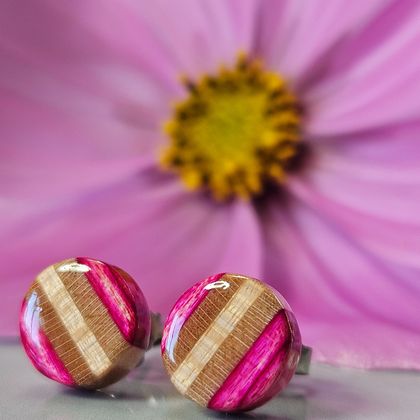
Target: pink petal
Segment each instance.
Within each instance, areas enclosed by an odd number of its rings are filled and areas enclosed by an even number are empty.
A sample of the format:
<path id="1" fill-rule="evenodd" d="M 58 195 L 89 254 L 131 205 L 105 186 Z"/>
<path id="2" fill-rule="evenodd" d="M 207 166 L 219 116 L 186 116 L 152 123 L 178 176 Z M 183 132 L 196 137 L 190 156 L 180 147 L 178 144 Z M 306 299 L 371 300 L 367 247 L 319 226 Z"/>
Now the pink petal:
<path id="1" fill-rule="evenodd" d="M 420 342 L 417 318 L 417 297 L 420 289 L 412 274 L 374 256 L 360 247 L 344 232 L 319 214 L 290 196 L 287 210 L 277 204 L 272 206 L 267 213 L 266 235 L 271 252 L 268 252 L 266 277 L 286 286 L 279 290 L 285 295 L 295 312 L 302 330 L 303 339 L 313 346 L 317 360 L 357 367 L 389 367 L 420 368 L 420 360 L 417 349 Z M 274 262 L 280 258 L 280 265 Z"/>
<path id="2" fill-rule="evenodd" d="M 272 0 L 261 2 L 261 14 L 257 48 L 257 53 L 265 58 L 268 64 L 294 81 L 296 85 L 302 84 L 304 78 L 310 77 L 319 61 L 323 58 L 344 38 L 351 35 L 355 28 L 367 23 L 387 2 L 383 0 L 378 0 L 366 2 L 349 2 L 345 0 L 339 0 L 326 3 L 322 0 L 280 1 Z"/>
<path id="3" fill-rule="evenodd" d="M 353 66 L 357 66 L 361 60 L 366 59 L 370 54 L 374 54 L 376 49 L 380 48 L 383 41 L 389 39 L 397 34 L 405 24 L 411 13 L 417 9 L 418 5 L 416 0 L 408 0 L 404 2 L 400 2 L 396 0 L 392 0 L 378 3 L 378 6 L 367 20 L 358 23 L 348 35 L 339 39 L 334 48 L 325 57 L 319 57 L 319 64 L 316 69 L 312 69 L 312 71 L 307 82 L 320 82 L 317 87 L 315 83 L 308 83 L 309 91 L 320 92 L 325 87 L 331 85 L 334 80 L 343 76 L 346 76 L 349 70 L 353 70 Z"/>
<path id="4" fill-rule="evenodd" d="M 52 201 L 66 200 L 96 188 L 102 188 L 109 184 L 116 183 L 138 172 L 146 166 L 154 165 L 157 158 L 156 141 L 158 134 L 147 130 L 134 130 L 112 121 L 94 124 L 82 115 L 69 115 L 56 109 L 27 99 L 19 98 L 14 95 L 7 95 L 0 100 L 0 106 L 4 103 L 4 111 L 0 115 L 0 137 L 5 140 L 0 144 L 0 191 L 4 198 L 23 200 L 28 204 L 32 201 L 32 211 L 41 206 Z"/>
<path id="5" fill-rule="evenodd" d="M 88 147 L 93 141 L 99 153 L 107 153 L 112 149 L 114 153 L 131 153 L 141 148 L 139 140 L 146 132 L 150 139 L 152 130 L 155 146 L 160 136 L 160 126 L 170 113 L 169 100 L 182 91 L 176 79 L 178 73 L 173 62 L 167 60 L 167 55 L 159 48 L 149 30 L 124 7 L 114 7 L 117 11 L 101 6 L 101 14 L 92 2 L 58 3 L 42 0 L 36 4 L 23 7 L 15 2 L 3 2 L 0 6 L 0 90 L 2 94 L 1 106 L 9 114 L 6 121 L 11 118 L 10 127 L 15 133 L 4 133 L 11 144 L 17 136 L 29 146 L 32 139 L 25 129 L 42 139 L 51 148 L 65 147 L 65 135 L 72 124 L 72 145 Z M 62 131 L 43 139 L 45 134 L 37 131 L 51 125 Z M 130 44 L 130 48 L 120 45 L 125 41 Z M 113 35 L 112 39 L 107 38 L 111 30 Z M 26 123 L 24 127 L 15 120 Z M 77 130 L 84 131 L 79 137 Z M 103 25 L 97 26 L 98 19 Z M 44 145 L 37 143 L 38 149 Z M 54 121 L 47 123 L 48 118 Z"/>
<path id="6" fill-rule="evenodd" d="M 230 23 L 233 27 L 232 34 L 235 39 L 235 48 L 248 52 L 252 52 L 255 45 L 255 41 L 259 23 L 258 19 L 260 10 L 259 11 L 260 4 L 260 0 L 250 0 L 245 2 L 242 0 L 231 0 L 227 2 L 224 0 L 216 0 L 218 1 L 228 8 L 231 16 L 231 21 Z"/>
<path id="7" fill-rule="evenodd" d="M 355 33 L 351 39 L 343 43 L 338 53 L 332 57 L 329 66 L 331 70 L 323 73 L 325 81 L 314 85 L 304 93 L 304 98 L 308 112 L 307 131 L 311 137 L 333 135 L 364 130 L 381 125 L 389 125 L 403 121 L 409 121 L 417 117 L 420 101 L 413 87 L 419 84 L 420 62 L 416 53 L 420 40 L 420 31 L 418 23 L 420 18 L 420 5 L 417 1 L 393 2 L 368 25 Z"/>
<path id="8" fill-rule="evenodd" d="M 400 165 L 407 164 L 412 165 L 420 160 L 420 149 L 414 139 L 420 130 L 420 119 L 413 120 L 415 121 L 391 125 L 384 127 L 380 127 L 358 133 L 348 133 L 332 138 L 324 137 L 316 138 L 316 145 L 313 146 L 319 155 L 326 153 L 329 155 L 341 155 L 341 159 L 351 160 L 362 164 L 369 165 L 375 164 L 385 165 L 392 170 L 395 165 Z"/>
<path id="9" fill-rule="evenodd" d="M 148 83 L 163 87 L 163 91 L 173 87 L 173 64 L 168 53 L 160 48 L 154 32 L 144 25 L 135 10 L 137 2 L 111 1 L 98 7 L 94 1 L 66 1 L 59 3 L 49 0 L 41 0 L 34 4 L 22 5 L 12 1 L 2 1 L 0 12 L 0 46 L 17 60 L 25 60 L 28 66 L 27 71 L 41 70 L 48 72 L 47 76 L 74 82 L 78 85 L 93 89 L 99 86 L 94 72 L 110 65 L 114 68 L 118 66 L 138 71 L 149 79 Z"/>
<path id="10" fill-rule="evenodd" d="M 397 264 L 420 268 L 419 258 L 420 252 L 420 155 L 417 160 L 399 162 L 397 153 L 393 161 L 379 162 L 372 159 L 354 159 L 326 149 L 314 161 L 309 171 L 301 178 L 292 178 L 289 183 L 290 188 L 296 195 L 326 216 L 331 222 L 340 226 L 343 231 L 371 253 Z"/>
<path id="11" fill-rule="evenodd" d="M 259 279 L 262 274 L 262 266 L 264 246 L 263 245 L 260 224 L 258 217 L 253 207 L 248 203 L 239 201 L 233 205 L 232 214 L 232 219 L 229 225 L 228 236 L 227 240 L 224 244 L 224 250 L 221 262 L 214 271 L 217 272 L 227 272 L 243 274 Z"/>
<path id="12" fill-rule="evenodd" d="M 35 275 L 45 266 L 71 256 L 91 256 L 120 266 L 137 280 L 153 310 L 165 313 L 170 309 L 176 297 L 198 280 L 216 272 L 222 264 L 240 272 L 250 269 L 256 274 L 258 257 L 262 254 L 255 242 L 257 231 L 253 213 L 242 206 L 219 205 L 198 194 L 187 193 L 176 179 L 151 171 L 143 171 L 142 176 L 98 192 L 89 194 L 75 202 L 66 203 L 37 215 L 14 221 L 12 228 L 1 230 L 0 241 L 4 283 L 3 291 L 5 296 L 0 329 L 1 334 L 16 334 L 17 315 L 23 295 Z M 242 252 L 232 248 L 239 232 L 242 240 L 248 244 Z"/>
<path id="13" fill-rule="evenodd" d="M 142 27 L 149 28 L 158 43 L 160 49 L 169 53 L 176 64 L 174 78 L 181 74 L 186 74 L 193 77 L 197 77 L 204 73 L 214 70 L 223 62 L 231 62 L 242 45 L 244 35 L 240 33 L 240 28 L 236 31 L 234 21 L 250 19 L 245 16 L 235 17 L 225 1 L 207 1 L 183 0 L 176 2 L 169 0 L 158 0 L 153 2 L 136 2 L 128 1 L 134 13 L 141 22 Z"/>
<path id="14" fill-rule="evenodd" d="M 315 357 L 317 361 L 341 366 L 347 366 L 368 369 L 420 369 L 420 364 L 418 356 L 418 349 L 420 345 L 420 336 L 418 332 L 396 326 L 387 322 L 382 322 L 361 317 L 348 318 L 336 316 L 332 316 L 324 322 L 319 322 L 315 319 L 302 319 L 302 333 L 305 339 L 315 350 Z"/>
<path id="15" fill-rule="evenodd" d="M 0 6 L 0 128 L 0 135 L 3 140 L 0 145 L 0 191 L 3 197 L 0 210 L 8 222 L 7 228 L 29 213 L 35 215 L 62 202 L 68 203 L 86 193 L 116 183 L 155 163 L 158 144 L 163 140 L 159 126 L 167 116 L 169 98 L 175 92 L 158 71 L 150 72 L 143 63 L 156 64 L 144 50 L 140 62 L 103 43 L 94 24 L 90 27 L 79 7 L 87 7 L 88 3 L 60 5 L 42 0 L 35 5 L 20 6 L 14 2 L 3 2 Z M 124 24 L 114 15 L 117 24 Z M 117 33 L 115 24 L 112 30 Z"/>

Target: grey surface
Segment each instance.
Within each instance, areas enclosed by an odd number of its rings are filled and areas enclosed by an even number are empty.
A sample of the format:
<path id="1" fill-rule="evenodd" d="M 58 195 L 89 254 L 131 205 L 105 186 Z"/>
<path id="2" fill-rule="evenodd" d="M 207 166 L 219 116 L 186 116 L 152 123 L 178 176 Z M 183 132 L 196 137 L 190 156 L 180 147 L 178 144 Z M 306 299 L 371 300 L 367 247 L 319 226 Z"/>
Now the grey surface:
<path id="1" fill-rule="evenodd" d="M 33 369 L 19 345 L 12 343 L 0 345 L 0 419 L 7 419 L 128 419 L 220 419 L 224 418 L 239 419 L 399 419 L 420 419 L 420 374 L 408 372 L 367 372 L 356 370 L 335 368 L 323 365 L 312 366 L 311 376 L 296 376 L 283 393 L 262 407 L 245 415 L 225 415 L 198 408 L 195 404 L 179 396 L 168 380 L 161 364 L 159 350 L 155 349 L 149 352 L 144 365 L 134 371 L 125 379 L 101 392 L 88 393 L 69 389 L 45 378 Z"/>

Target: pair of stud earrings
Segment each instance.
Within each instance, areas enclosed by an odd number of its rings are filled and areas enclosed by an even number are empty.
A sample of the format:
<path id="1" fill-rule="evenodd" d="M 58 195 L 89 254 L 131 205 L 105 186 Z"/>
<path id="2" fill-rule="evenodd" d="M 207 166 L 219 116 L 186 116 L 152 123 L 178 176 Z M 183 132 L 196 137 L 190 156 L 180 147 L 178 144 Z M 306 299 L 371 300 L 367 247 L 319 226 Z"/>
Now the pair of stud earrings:
<path id="1" fill-rule="evenodd" d="M 179 392 L 205 407 L 220 411 L 245 411 L 258 407 L 273 397 L 287 385 L 294 373 L 308 373 L 311 349 L 302 346 L 300 333 L 296 319 L 284 298 L 276 291 L 262 282 L 245 276 L 225 273 L 215 275 L 195 284 L 180 297 L 170 312 L 162 332 L 159 316 L 151 313 L 144 296 L 136 282 L 123 269 L 94 259 L 77 257 L 49 266 L 39 274 L 32 284 L 23 301 L 20 320 L 20 333 L 23 346 L 33 365 L 46 376 L 65 385 L 89 389 L 99 389 L 118 381 L 141 362 L 147 349 L 154 343 L 161 341 L 162 360 L 172 382 Z"/>

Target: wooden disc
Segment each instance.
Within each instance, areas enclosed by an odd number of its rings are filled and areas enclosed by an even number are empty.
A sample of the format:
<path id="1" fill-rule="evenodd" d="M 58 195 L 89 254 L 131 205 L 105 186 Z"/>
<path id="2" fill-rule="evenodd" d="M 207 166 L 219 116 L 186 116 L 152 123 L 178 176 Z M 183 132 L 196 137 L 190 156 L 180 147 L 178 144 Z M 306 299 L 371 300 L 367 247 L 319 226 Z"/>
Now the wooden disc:
<path id="1" fill-rule="evenodd" d="M 22 343 L 33 365 L 46 376 L 65 385 L 93 389 L 104 387 L 120 379 L 140 362 L 149 343 L 150 333 L 150 313 L 145 299 L 141 291 L 133 279 L 121 269 L 97 260 L 79 257 L 66 260 L 48 267 L 40 273 L 32 284 L 23 301 L 20 319 L 20 329 Z"/>
<path id="2" fill-rule="evenodd" d="M 284 298 L 272 288 L 255 279 L 235 274 L 218 274 L 198 283 L 184 293 L 176 303 L 169 315 L 165 325 L 162 342 L 162 353 L 164 365 L 174 385 L 181 393 L 203 406 L 220 411 L 243 411 L 255 408 L 271 398 L 287 385 L 296 369 L 301 349 L 301 339 L 296 320 Z"/>

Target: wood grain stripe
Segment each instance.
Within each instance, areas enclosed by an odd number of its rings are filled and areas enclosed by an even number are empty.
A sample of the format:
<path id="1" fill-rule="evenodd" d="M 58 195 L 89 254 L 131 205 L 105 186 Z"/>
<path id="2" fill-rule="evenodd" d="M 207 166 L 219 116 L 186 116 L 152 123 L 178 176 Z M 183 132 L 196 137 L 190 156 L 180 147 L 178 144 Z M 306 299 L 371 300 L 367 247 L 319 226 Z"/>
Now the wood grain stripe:
<path id="1" fill-rule="evenodd" d="M 227 304 L 240 286 L 236 283 L 232 283 L 230 287 L 226 290 L 221 291 L 214 289 L 205 297 L 186 320 L 184 324 L 177 322 L 177 331 L 169 341 L 175 345 L 172 353 L 170 343 L 168 343 L 167 350 L 163 355 L 168 370 L 172 374 L 176 368 L 186 357 L 198 340 L 213 322 L 219 313 Z"/>
<path id="2" fill-rule="evenodd" d="M 241 275 L 224 273 L 220 280 L 209 284 L 207 279 L 198 283 L 184 293 L 177 302 L 170 314 L 164 331 L 167 335 L 162 347 L 163 363 L 178 391 L 202 406 L 222 411 L 235 411 L 252 409 L 265 402 L 286 386 L 295 370 L 301 348 L 301 340 L 296 321 L 292 315 L 289 321 L 287 303 L 281 295 L 263 282 Z M 197 292 L 204 284 L 208 293 L 191 314 L 188 320 L 182 318 L 184 302 L 191 304 Z M 170 352 L 175 354 L 177 358 L 168 358 Z M 177 334 L 168 335 L 172 331 L 177 331 Z M 232 288 L 238 289 L 232 295 Z"/>
<path id="3" fill-rule="evenodd" d="M 225 307 L 219 312 L 217 316 L 204 333 L 199 338 L 191 350 L 172 375 L 172 380 L 181 393 L 186 393 L 188 389 L 193 383 L 200 373 L 215 354 L 225 340 L 226 340 L 247 311 L 253 304 L 263 291 L 262 287 L 256 283 L 251 281 L 244 281 Z"/>
<path id="4" fill-rule="evenodd" d="M 90 373 L 90 369 L 78 348 L 76 347 L 72 338 L 69 334 L 64 325 L 58 317 L 54 308 L 43 292 L 38 282 L 33 289 L 38 293 L 43 310 L 42 311 L 42 321 L 44 333 L 50 341 L 57 355 L 71 374 L 76 384 L 80 384 L 80 378 L 89 373 L 90 375 L 90 379 L 94 380 L 94 376 Z"/>
<path id="5" fill-rule="evenodd" d="M 90 330 L 94 333 L 99 344 L 112 362 L 115 356 L 119 352 L 122 345 L 126 343 L 119 329 L 110 315 L 106 307 L 89 282 L 86 279 L 83 289 L 76 286 L 67 286 L 67 289 L 75 304 L 78 308 Z M 61 279 L 65 285 L 71 282 L 74 274 L 70 273 L 66 276 L 61 275 Z"/>
<path id="6" fill-rule="evenodd" d="M 242 359 L 249 349 L 262 333 L 267 326 L 281 307 L 279 303 L 271 293 L 266 290 L 264 290 L 247 310 L 231 332 L 226 338 L 186 392 L 186 395 L 191 397 L 204 406 L 210 401 L 213 396 L 219 389 L 235 367 Z M 254 288 L 258 283 L 253 282 Z"/>
<path id="7" fill-rule="evenodd" d="M 64 285 L 63 282 L 53 267 L 49 267 L 40 274 L 38 283 L 52 305 L 57 315 L 83 357 L 93 375 L 98 376 L 105 372 L 111 366 L 111 362 L 98 340 L 87 324 L 82 314 Z M 79 276 L 84 277 L 83 272 Z"/>

